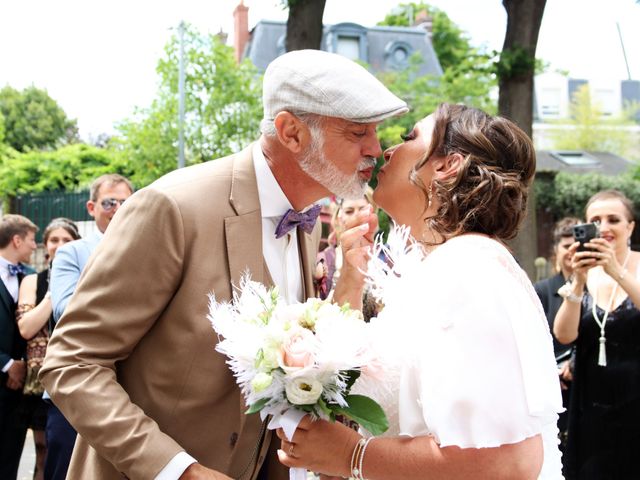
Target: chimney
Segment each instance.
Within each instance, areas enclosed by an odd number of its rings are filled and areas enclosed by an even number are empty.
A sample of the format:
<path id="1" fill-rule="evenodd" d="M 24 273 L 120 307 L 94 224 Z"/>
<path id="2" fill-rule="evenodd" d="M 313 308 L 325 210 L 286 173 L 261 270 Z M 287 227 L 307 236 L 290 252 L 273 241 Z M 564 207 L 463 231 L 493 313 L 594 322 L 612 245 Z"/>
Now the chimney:
<path id="1" fill-rule="evenodd" d="M 243 0 L 240 0 L 240 4 L 235 9 L 233 13 L 234 19 L 234 50 L 237 63 L 240 63 L 247 42 L 249 37 L 248 22 L 248 7 L 244 6 Z"/>
<path id="2" fill-rule="evenodd" d="M 413 26 L 423 28 L 428 32 L 429 38 L 431 38 L 432 34 L 432 19 L 427 10 L 425 9 L 419 11 L 416 15 Z"/>

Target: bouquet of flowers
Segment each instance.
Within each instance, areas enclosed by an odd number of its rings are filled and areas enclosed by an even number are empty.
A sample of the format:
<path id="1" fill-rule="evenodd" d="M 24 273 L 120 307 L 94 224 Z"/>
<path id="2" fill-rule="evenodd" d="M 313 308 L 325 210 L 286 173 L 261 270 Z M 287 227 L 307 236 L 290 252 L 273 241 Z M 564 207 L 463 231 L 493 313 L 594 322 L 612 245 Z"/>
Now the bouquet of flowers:
<path id="1" fill-rule="evenodd" d="M 268 428 L 283 428 L 290 439 L 299 421 L 305 414 L 333 421 L 340 415 L 355 421 L 374 435 L 382 433 L 389 427 L 383 410 L 375 401 L 365 396 L 350 394 L 351 388 L 360 375 L 370 375 L 375 371 L 376 359 L 370 346 L 369 325 L 363 321 L 360 312 L 317 299 L 310 299 L 304 303 L 287 305 L 279 295 L 277 288 L 269 289 L 245 276 L 232 302 L 217 303 L 211 295 L 208 318 L 221 339 L 215 348 L 228 357 L 228 363 L 235 376 L 249 407 L 246 413 L 260 412 L 264 419 L 268 414 L 273 416 Z"/>

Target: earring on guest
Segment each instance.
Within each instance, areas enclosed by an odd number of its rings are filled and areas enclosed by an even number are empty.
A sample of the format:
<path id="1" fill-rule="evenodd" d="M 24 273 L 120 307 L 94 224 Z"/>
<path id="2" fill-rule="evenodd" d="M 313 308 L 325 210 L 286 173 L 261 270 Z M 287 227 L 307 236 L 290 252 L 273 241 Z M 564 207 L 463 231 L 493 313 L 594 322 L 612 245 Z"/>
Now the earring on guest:
<path id="1" fill-rule="evenodd" d="M 427 208 L 431 208 L 430 207 L 432 203 L 433 189 L 433 185 L 432 182 L 429 186 L 427 194 L 427 198 L 428 202 Z"/>

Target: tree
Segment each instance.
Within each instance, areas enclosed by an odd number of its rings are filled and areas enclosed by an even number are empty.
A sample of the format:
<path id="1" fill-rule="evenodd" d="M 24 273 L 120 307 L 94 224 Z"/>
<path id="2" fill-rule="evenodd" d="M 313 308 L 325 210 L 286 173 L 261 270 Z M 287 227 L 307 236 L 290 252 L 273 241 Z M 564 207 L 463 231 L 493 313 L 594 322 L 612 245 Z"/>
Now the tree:
<path id="1" fill-rule="evenodd" d="M 546 0 L 502 0 L 507 13 L 507 26 L 502 50 L 496 66 L 499 86 L 498 110 L 500 114 L 509 118 L 519 125 L 528 135 L 532 135 L 534 78 L 536 62 L 535 56 L 540 28 Z"/>
<path id="2" fill-rule="evenodd" d="M 326 0 L 285 0 L 289 10 L 287 22 L 287 31 L 285 43 L 286 51 L 291 51 L 305 49 L 320 49 L 323 30 L 323 16 Z"/>
<path id="3" fill-rule="evenodd" d="M 229 155 L 259 136 L 259 124 L 262 114 L 260 77 L 248 59 L 236 65 L 232 48 L 222 44 L 217 35 L 204 35 L 187 26 L 184 36 L 186 64 L 185 133 L 185 160 L 188 165 Z M 110 148 L 132 166 L 134 183 L 142 187 L 165 173 L 176 168 L 177 161 L 178 117 L 178 65 L 179 45 L 178 40 L 174 35 L 165 48 L 165 57 L 158 62 L 159 88 L 157 96 L 150 107 L 138 110 L 133 117 L 121 123 L 118 127 L 121 136 L 111 139 Z"/>
<path id="4" fill-rule="evenodd" d="M 574 150 L 605 151 L 614 153 L 621 156 L 629 156 L 633 140 L 630 132 L 621 127 L 635 125 L 633 118 L 637 109 L 637 105 L 630 105 L 618 116 L 608 119 L 603 118 L 601 106 L 596 102 L 592 100 L 590 89 L 588 85 L 582 85 L 574 94 L 570 106 L 570 117 L 554 123 L 558 125 L 557 129 L 551 132 L 554 143 L 554 148 L 560 150 Z"/>
<path id="5" fill-rule="evenodd" d="M 534 79 L 536 62 L 535 53 L 546 0 L 502 0 L 507 13 L 507 25 L 503 47 L 496 65 L 499 86 L 498 113 L 512 120 L 530 136 L 532 136 Z M 531 189 L 527 217 L 517 238 L 511 243 L 517 257 L 530 278 L 534 278 L 535 272 L 534 262 L 537 250 L 537 238 L 535 208 L 535 192 Z"/>
<path id="6" fill-rule="evenodd" d="M 83 144 L 75 144 L 66 146 L 54 151 L 33 151 L 25 153 L 10 152 L 0 163 L 0 191 L 7 196 L 13 196 L 24 193 L 36 193 L 49 190 L 66 190 L 71 191 L 88 187 L 95 178 L 105 173 L 118 173 L 128 176 L 132 173 L 129 165 L 114 158 L 108 151 Z"/>
<path id="7" fill-rule="evenodd" d="M 54 148 L 63 143 L 71 143 L 78 140 L 76 120 L 70 120 L 62 108 L 48 94 L 46 90 L 42 90 L 32 86 L 26 88 L 21 92 L 7 85 L 0 92 L 0 112 L 4 116 L 5 128 L 5 142 L 16 150 L 22 152 L 39 149 Z"/>

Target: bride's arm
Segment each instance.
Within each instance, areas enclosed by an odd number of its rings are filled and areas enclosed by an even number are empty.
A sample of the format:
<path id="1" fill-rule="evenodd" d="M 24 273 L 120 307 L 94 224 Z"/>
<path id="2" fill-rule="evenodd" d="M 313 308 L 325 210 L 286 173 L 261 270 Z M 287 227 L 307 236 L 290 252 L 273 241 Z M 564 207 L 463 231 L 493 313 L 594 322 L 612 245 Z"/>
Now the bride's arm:
<path id="1" fill-rule="evenodd" d="M 367 444 L 362 463 L 362 477 L 371 480 L 399 480 L 403 479 L 454 480 L 482 479 L 501 480 L 513 479 L 524 480 L 537 478 L 541 469 L 543 458 L 542 436 L 537 435 L 517 443 L 491 448 L 460 448 L 452 446 L 441 448 L 431 436 L 375 438 Z M 311 422 L 307 416 L 301 423 L 293 438 L 293 449 L 285 439 L 278 454 L 281 462 L 290 467 L 301 467 L 309 470 L 348 478 L 352 476 L 350 466 L 353 451 L 360 437 L 358 433 L 340 424 L 321 421 Z M 286 452 L 293 452 L 292 457 Z"/>
<path id="2" fill-rule="evenodd" d="M 346 229 L 340 236 L 340 246 L 342 250 L 344 259 L 339 278 L 333 293 L 333 300 L 340 305 L 347 303 L 354 309 L 362 310 L 362 299 L 365 283 L 365 273 L 374 236 L 378 228 L 377 216 L 370 209 L 366 212 L 358 214 L 351 223 L 346 225 Z"/>

